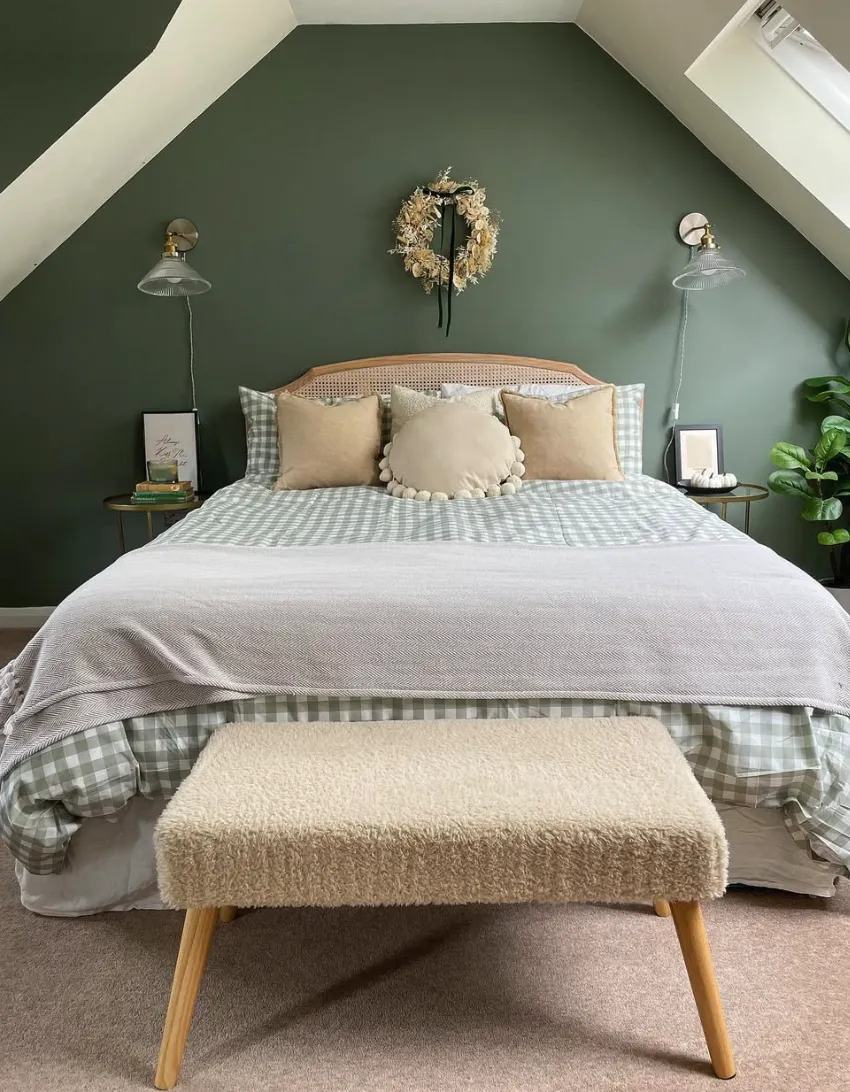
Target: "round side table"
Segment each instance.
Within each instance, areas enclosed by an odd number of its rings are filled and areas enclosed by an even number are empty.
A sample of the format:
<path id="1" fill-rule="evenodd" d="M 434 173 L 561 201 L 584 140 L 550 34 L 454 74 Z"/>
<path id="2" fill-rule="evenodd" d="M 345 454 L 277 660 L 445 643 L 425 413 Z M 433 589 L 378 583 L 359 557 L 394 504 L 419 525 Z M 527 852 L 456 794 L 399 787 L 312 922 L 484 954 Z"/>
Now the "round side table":
<path id="1" fill-rule="evenodd" d="M 726 490 L 704 493 L 688 493 L 686 486 L 682 490 L 690 499 L 703 506 L 721 505 L 721 516 L 722 520 L 727 520 L 727 505 L 735 503 L 745 503 L 744 532 L 749 534 L 751 504 L 765 499 L 770 495 L 767 487 L 755 484 L 741 483 L 732 490 Z"/>
<path id="2" fill-rule="evenodd" d="M 115 511 L 118 517 L 118 528 L 119 548 L 121 555 L 126 552 L 123 521 L 123 513 L 128 512 L 145 513 L 147 523 L 147 536 L 149 543 L 155 537 L 152 517 L 155 512 L 169 513 L 193 510 L 199 508 L 206 498 L 205 494 L 198 494 L 190 501 L 170 503 L 145 504 L 131 503 L 131 494 L 123 494 L 106 497 L 102 502 L 105 509 Z"/>

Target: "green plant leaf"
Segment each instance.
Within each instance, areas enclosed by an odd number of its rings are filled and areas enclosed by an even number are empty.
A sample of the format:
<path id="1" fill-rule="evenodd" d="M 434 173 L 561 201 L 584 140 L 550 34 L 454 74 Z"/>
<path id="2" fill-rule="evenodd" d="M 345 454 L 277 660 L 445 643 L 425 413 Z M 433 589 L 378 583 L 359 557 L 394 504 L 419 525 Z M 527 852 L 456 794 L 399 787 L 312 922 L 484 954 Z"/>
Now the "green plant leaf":
<path id="1" fill-rule="evenodd" d="M 831 532 L 822 532 L 817 535 L 817 540 L 819 544 L 826 546 L 834 546 L 850 542 L 850 531 L 844 528 L 840 528 Z"/>
<path id="2" fill-rule="evenodd" d="M 814 377 L 804 380 L 804 386 L 815 388 L 827 386 L 837 380 L 843 380 L 840 376 L 831 375 L 827 376 Z"/>
<path id="3" fill-rule="evenodd" d="M 847 324 L 845 330 L 844 341 L 846 346 L 850 351 L 850 319 L 848 319 Z"/>
<path id="4" fill-rule="evenodd" d="M 797 470 L 789 469 L 783 469 L 772 472 L 768 477 L 768 486 L 777 494 L 797 496 L 808 499 L 817 497 L 813 488 L 806 480 L 803 474 Z"/>
<path id="5" fill-rule="evenodd" d="M 842 502 L 836 497 L 825 499 L 814 497 L 807 500 L 802 509 L 802 517 L 809 521 L 830 521 L 838 519 L 841 515 L 843 510 Z"/>
<path id="6" fill-rule="evenodd" d="M 833 375 L 810 378 L 804 381 L 804 385 L 808 387 L 815 388 L 832 387 L 833 390 L 840 393 L 850 393 L 850 381 L 842 375 Z"/>
<path id="7" fill-rule="evenodd" d="M 838 481 L 838 474 L 833 471 L 826 471 L 822 473 L 811 471 L 805 471 L 805 478 L 808 480 L 817 480 L 822 481 L 826 480 L 833 481 Z"/>
<path id="8" fill-rule="evenodd" d="M 807 451 L 799 446 L 783 442 L 775 443 L 770 452 L 770 459 L 777 466 L 787 469 L 797 468 L 808 469 L 812 468 L 812 462 Z"/>
<path id="9" fill-rule="evenodd" d="M 850 433 L 850 418 L 837 415 L 831 415 L 824 418 L 821 424 L 821 432 L 824 433 L 832 429 L 839 429 L 844 431 Z"/>
<path id="10" fill-rule="evenodd" d="M 847 442 L 848 436 L 842 429 L 831 429 L 821 435 L 821 437 L 813 450 L 815 461 L 820 464 L 826 464 L 843 450 Z"/>

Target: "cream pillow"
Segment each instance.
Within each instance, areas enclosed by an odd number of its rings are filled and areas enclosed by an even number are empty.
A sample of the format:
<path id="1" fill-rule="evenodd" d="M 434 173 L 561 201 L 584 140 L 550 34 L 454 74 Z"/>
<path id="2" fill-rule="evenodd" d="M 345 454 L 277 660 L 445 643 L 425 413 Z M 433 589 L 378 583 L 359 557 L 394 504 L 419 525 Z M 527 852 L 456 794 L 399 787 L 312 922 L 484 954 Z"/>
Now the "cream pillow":
<path id="1" fill-rule="evenodd" d="M 387 482 L 387 490 L 396 498 L 424 500 L 474 499 L 514 494 L 521 484 L 523 456 L 518 440 L 492 415 L 469 405 L 438 400 L 436 404 L 418 413 L 407 422 L 385 449 L 385 458 L 381 460 L 381 480 Z"/>
<path id="2" fill-rule="evenodd" d="M 369 485 L 377 483 L 377 461 L 380 455 L 382 403 L 377 393 L 363 398 L 331 405 L 282 392 L 277 397 L 277 418 L 280 459 L 280 475 L 274 486 L 275 490 L 295 490 L 338 486 Z"/>
<path id="3" fill-rule="evenodd" d="M 465 403 L 488 413 L 495 413 L 498 404 L 499 390 L 495 388 L 476 391 L 461 397 L 442 398 L 428 393 L 394 385 L 391 394 L 391 412 L 392 418 L 391 431 L 392 437 L 415 415 L 435 404 L 448 401 Z"/>
<path id="4" fill-rule="evenodd" d="M 520 440 L 524 452 L 527 479 L 586 480 L 623 480 L 623 475 L 618 455 L 615 387 L 609 385 L 593 389 L 559 404 L 544 399 L 502 391 L 502 399 L 509 428 Z"/>

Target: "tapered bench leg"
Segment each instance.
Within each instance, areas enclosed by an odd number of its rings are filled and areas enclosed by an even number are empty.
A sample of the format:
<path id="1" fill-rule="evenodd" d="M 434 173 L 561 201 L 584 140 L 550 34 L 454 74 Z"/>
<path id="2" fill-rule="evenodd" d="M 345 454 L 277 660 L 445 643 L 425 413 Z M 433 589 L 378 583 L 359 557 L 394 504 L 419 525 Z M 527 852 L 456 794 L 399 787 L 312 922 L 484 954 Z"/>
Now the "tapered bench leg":
<path id="1" fill-rule="evenodd" d="M 654 900 L 653 906 L 656 915 L 663 918 L 669 917 L 671 914 L 671 910 L 669 902 L 663 899 Z"/>
<path id="2" fill-rule="evenodd" d="M 230 905 L 222 906 L 219 911 L 219 921 L 223 924 L 231 923 L 235 919 L 237 912 L 237 907 Z"/>
<path id="3" fill-rule="evenodd" d="M 670 902 L 670 908 L 713 1067 L 716 1077 L 727 1079 L 735 1076 L 736 1069 L 726 1024 L 701 908 L 698 902 Z"/>
<path id="4" fill-rule="evenodd" d="M 199 986 L 219 912 L 217 907 L 198 910 L 187 910 L 184 923 L 155 1076 L 155 1087 L 162 1090 L 172 1088 L 177 1081 Z"/>

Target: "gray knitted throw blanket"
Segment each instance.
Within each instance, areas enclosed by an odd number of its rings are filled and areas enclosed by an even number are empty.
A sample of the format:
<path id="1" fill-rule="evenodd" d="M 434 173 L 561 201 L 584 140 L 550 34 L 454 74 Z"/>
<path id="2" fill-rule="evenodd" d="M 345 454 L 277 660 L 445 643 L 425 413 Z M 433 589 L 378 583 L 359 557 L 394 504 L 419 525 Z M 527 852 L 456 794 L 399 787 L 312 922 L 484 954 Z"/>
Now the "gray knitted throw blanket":
<path id="1" fill-rule="evenodd" d="M 811 707 L 850 715 L 850 618 L 818 583 L 764 547 L 743 540 L 730 543 L 636 546 L 594 549 L 454 543 L 352 545 L 286 549 L 195 545 L 133 551 L 82 586 L 62 603 L 32 642 L 0 676 L 0 724 L 5 726 L 0 777 L 32 753 L 85 728 L 134 716 L 251 695 L 273 694 L 485 698 L 591 698 L 648 702 Z"/>

